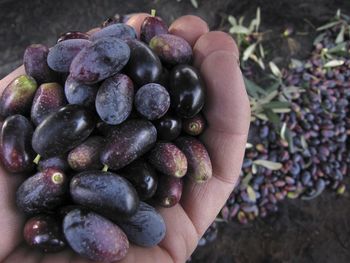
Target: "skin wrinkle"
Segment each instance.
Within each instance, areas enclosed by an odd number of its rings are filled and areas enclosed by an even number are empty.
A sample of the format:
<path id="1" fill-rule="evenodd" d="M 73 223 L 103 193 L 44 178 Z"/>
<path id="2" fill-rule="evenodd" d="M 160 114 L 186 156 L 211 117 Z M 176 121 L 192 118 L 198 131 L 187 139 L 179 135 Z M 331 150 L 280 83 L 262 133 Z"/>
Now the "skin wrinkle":
<path id="1" fill-rule="evenodd" d="M 226 150 L 226 145 L 219 143 L 213 143 L 208 145 L 205 143 L 206 148 L 211 152 L 221 153 L 218 155 L 225 156 L 225 160 L 226 159 L 231 161 L 233 167 L 222 169 L 221 165 L 217 165 L 218 161 L 216 161 L 216 154 L 214 158 L 214 156 L 210 155 L 212 162 L 213 167 L 213 171 L 215 171 L 216 177 L 229 184 L 235 184 L 239 176 L 241 168 L 233 164 L 237 163 L 242 162 L 244 157 L 244 151 L 233 146 L 234 149 L 232 151 Z M 214 132 L 211 134 L 204 133 L 202 137 L 204 142 L 206 142 L 209 140 L 218 140 L 217 138 L 222 139 L 225 134 L 217 135 L 216 136 Z M 234 141 L 241 141 L 241 144 L 245 143 L 247 139 L 247 135 L 231 135 L 230 133 L 229 138 L 235 138 Z M 210 145 L 216 145 L 216 148 L 210 148 Z M 236 174 L 238 175 L 232 179 L 232 174 Z M 228 157 L 227 152 L 233 152 Z M 222 141 L 228 141 L 231 139 L 226 139 Z M 231 162 L 227 162 L 228 166 Z M 239 158 L 235 158 L 236 155 Z M 235 152 L 238 151 L 238 154 Z"/>
<path id="2" fill-rule="evenodd" d="M 206 59 L 211 53 L 219 51 L 227 51 L 233 54 L 236 63 L 239 62 L 239 51 L 237 46 L 235 42 L 232 37 L 228 34 L 224 32 L 220 31 L 211 31 L 207 33 L 200 36 L 196 42 L 193 48 L 194 58 L 194 65 L 199 69 L 203 63 L 204 59 Z M 220 49 L 215 48 L 220 45 Z M 212 43 L 217 43 L 213 46 Z"/>
<path id="3" fill-rule="evenodd" d="M 207 87 L 207 96 L 211 98 L 209 102 L 207 99 L 204 112 L 209 124 L 214 123 L 221 128 L 218 130 L 224 130 L 230 133 L 240 134 L 244 135 L 248 133 L 250 123 L 245 120 L 250 120 L 250 107 L 248 97 L 244 87 L 244 83 L 242 78 L 242 74 L 237 64 L 232 56 L 229 56 L 230 52 L 218 50 L 219 51 L 212 52 L 202 63 L 200 70 Z M 234 123 L 245 123 L 244 127 L 235 127 Z M 220 88 L 220 91 L 214 91 L 213 89 L 209 89 L 208 86 Z M 218 64 L 220 66 L 214 68 L 211 66 L 214 64 Z M 224 118 L 222 112 L 229 112 L 232 114 L 224 114 Z M 231 68 L 226 68 L 230 65 L 236 65 Z M 212 124 L 209 128 L 213 128 Z"/>

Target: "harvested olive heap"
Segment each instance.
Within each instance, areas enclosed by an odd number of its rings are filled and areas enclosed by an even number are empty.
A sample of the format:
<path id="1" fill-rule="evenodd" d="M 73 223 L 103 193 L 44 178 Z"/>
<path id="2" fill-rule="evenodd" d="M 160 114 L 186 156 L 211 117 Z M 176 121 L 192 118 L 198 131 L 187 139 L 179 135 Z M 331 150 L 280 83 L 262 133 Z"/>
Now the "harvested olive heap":
<path id="1" fill-rule="evenodd" d="M 29 46 L 24 53 L 24 64 L 27 75 L 18 76 L 5 89 L 0 99 L 0 113 L 3 120 L 0 137 L 0 155 L 3 165 L 9 173 L 17 173 L 29 175 L 19 187 L 16 194 L 17 207 L 28 217 L 23 231 L 25 241 L 32 247 L 47 252 L 58 252 L 69 246 L 77 253 L 92 260 L 107 262 L 123 259 L 127 254 L 130 242 L 140 246 L 153 247 L 163 240 L 167 228 L 162 217 L 154 207 L 172 207 L 180 201 L 185 178 L 200 183 L 210 179 L 212 175 L 212 168 L 209 156 L 203 144 L 195 137 L 202 133 L 206 124 L 200 112 L 204 105 L 205 88 L 197 70 L 191 66 L 192 56 L 191 46 L 183 39 L 169 33 L 166 25 L 159 17 L 152 16 L 145 18 L 141 28 L 141 41 L 137 39 L 135 30 L 126 24 L 109 21 L 91 35 L 79 32 L 69 32 L 60 37 L 57 44 L 51 48 L 38 44 Z"/>
<path id="2" fill-rule="evenodd" d="M 248 141 L 252 146 L 246 150 L 240 181 L 221 212 L 223 219 L 237 221 L 243 224 L 260 217 L 266 217 L 269 213 L 278 211 L 278 203 L 287 198 L 292 199 L 312 200 L 321 194 L 328 188 L 340 195 L 347 189 L 343 179 L 349 174 L 350 154 L 348 148 L 350 129 L 349 103 L 350 99 L 350 59 L 348 51 L 350 47 L 350 39 L 346 35 L 341 43 L 337 39 L 342 30 L 341 23 L 337 25 L 322 32 L 315 41 L 314 48 L 309 59 L 298 64 L 283 72 L 283 84 L 278 89 L 284 100 L 290 103 L 290 112 L 281 114 L 275 122 L 257 119 L 251 123 Z M 276 170 L 265 160 L 281 166 Z M 208 233 L 215 233 L 212 228 Z"/>

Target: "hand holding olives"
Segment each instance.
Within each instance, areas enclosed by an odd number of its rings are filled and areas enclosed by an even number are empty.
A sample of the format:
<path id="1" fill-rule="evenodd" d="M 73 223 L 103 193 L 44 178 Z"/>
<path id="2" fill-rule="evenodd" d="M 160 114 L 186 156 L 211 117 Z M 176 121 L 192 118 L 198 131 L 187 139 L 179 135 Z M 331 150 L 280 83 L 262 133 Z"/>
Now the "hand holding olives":
<path id="1" fill-rule="evenodd" d="M 65 88 L 37 80 L 42 86 L 32 92 L 29 104 L 32 108 L 32 120 L 37 127 L 28 132 L 31 144 L 26 145 L 28 134 L 24 135 L 23 151 L 31 153 L 29 162 L 32 166 L 27 180 L 22 184 L 17 193 L 17 205 L 24 212 L 34 218 L 26 224 L 28 229 L 36 222 L 45 222 L 54 229 L 50 237 L 61 242 L 56 249 L 51 243 L 30 244 L 35 236 L 48 231 L 45 227 L 39 232 L 27 231 L 27 241 L 29 245 L 53 252 L 67 245 L 77 253 L 91 260 L 109 262 L 124 258 L 128 254 L 129 242 L 144 247 L 155 247 L 166 235 L 168 226 L 162 212 L 156 212 L 159 207 L 169 208 L 180 204 L 190 177 L 194 183 L 210 181 L 212 170 L 209 155 L 199 138 L 184 140 L 191 135 L 198 135 L 203 132 L 204 126 L 193 131 L 191 123 L 196 123 L 205 102 L 206 89 L 199 72 L 192 65 L 192 48 L 185 38 L 171 34 L 164 22 L 157 18 L 145 18 L 141 40 L 136 39 L 135 30 L 121 23 L 112 23 L 90 36 L 78 32 L 63 35 L 56 46 L 49 50 L 48 63 L 49 70 L 64 77 Z M 63 229 L 55 226 L 56 222 L 49 219 L 57 214 L 57 223 L 63 223 Z M 34 170 L 36 162 L 39 172 L 35 174 Z M 170 50 L 161 47 L 163 41 Z M 28 116 L 28 110 L 18 112 Z M 34 71 L 33 76 L 42 76 Z M 188 133 L 186 138 L 183 133 Z"/>

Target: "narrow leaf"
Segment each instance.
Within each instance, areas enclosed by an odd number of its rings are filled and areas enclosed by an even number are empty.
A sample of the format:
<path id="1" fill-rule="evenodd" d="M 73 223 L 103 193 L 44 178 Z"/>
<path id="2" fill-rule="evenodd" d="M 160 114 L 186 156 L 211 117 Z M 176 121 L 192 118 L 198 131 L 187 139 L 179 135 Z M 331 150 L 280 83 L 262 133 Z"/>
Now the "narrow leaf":
<path id="1" fill-rule="evenodd" d="M 344 64 L 344 61 L 342 60 L 332 60 L 328 62 L 322 67 L 327 68 L 337 67 L 340 66 Z"/>
<path id="2" fill-rule="evenodd" d="M 257 116 L 256 117 L 260 119 L 265 121 L 269 121 L 268 116 L 267 118 L 266 114 L 260 113 L 255 115 Z"/>
<path id="3" fill-rule="evenodd" d="M 243 24 L 245 17 L 243 16 L 242 15 L 239 19 L 238 24 L 241 25 Z"/>
<path id="4" fill-rule="evenodd" d="M 249 185 L 248 184 L 246 191 L 247 189 L 247 193 L 249 198 L 252 202 L 256 202 L 256 194 L 253 188 Z"/>
<path id="5" fill-rule="evenodd" d="M 324 38 L 326 34 L 326 32 L 320 34 L 314 39 L 313 44 L 314 45 L 316 45 L 321 42 Z"/>
<path id="6" fill-rule="evenodd" d="M 258 60 L 258 63 L 261 69 L 264 70 L 265 70 L 265 65 L 262 59 L 260 57 Z"/>
<path id="7" fill-rule="evenodd" d="M 316 30 L 319 31 L 325 30 L 329 28 L 331 28 L 339 24 L 340 23 L 342 22 L 340 21 L 332 21 L 334 22 L 330 22 L 322 26 L 317 28 Z"/>
<path id="8" fill-rule="evenodd" d="M 244 81 L 246 88 L 247 91 L 249 95 L 255 98 L 258 98 L 260 94 L 261 95 L 266 95 L 266 91 L 263 89 L 258 85 L 252 81 L 244 77 Z"/>
<path id="9" fill-rule="evenodd" d="M 341 29 L 338 35 L 337 36 L 336 40 L 335 41 L 336 44 L 338 44 L 344 41 L 345 25 L 342 25 Z"/>
<path id="10" fill-rule="evenodd" d="M 229 23 L 233 26 L 236 26 L 237 25 L 237 21 L 235 17 L 231 15 L 229 15 L 228 18 Z"/>
<path id="11" fill-rule="evenodd" d="M 282 74 L 280 70 L 274 62 L 270 61 L 269 64 L 269 68 L 270 66 L 271 71 L 276 77 L 281 78 L 282 78 Z"/>
<path id="12" fill-rule="evenodd" d="M 274 101 L 267 103 L 263 105 L 263 108 L 266 109 L 273 109 L 282 108 L 286 108 L 290 107 L 290 103 L 288 102 L 277 101 Z"/>
<path id="13" fill-rule="evenodd" d="M 236 26 L 232 26 L 229 30 L 229 33 L 232 34 L 250 34 L 250 33 L 249 29 L 241 25 L 234 25 Z"/>
<path id="14" fill-rule="evenodd" d="M 287 113 L 291 112 L 291 109 L 289 108 L 275 108 L 277 109 L 273 109 L 271 110 L 275 113 Z"/>
<path id="15" fill-rule="evenodd" d="M 303 64 L 300 60 L 294 59 L 292 57 L 291 62 L 291 67 L 294 68 L 298 68 L 303 66 Z"/>
<path id="16" fill-rule="evenodd" d="M 293 144 L 293 139 L 291 131 L 287 128 L 286 127 L 285 136 L 286 140 L 288 143 L 289 151 L 292 153 L 296 152 L 295 151 L 294 142 Z"/>
<path id="17" fill-rule="evenodd" d="M 276 91 L 277 91 L 277 90 L 280 86 L 281 85 L 279 81 L 275 81 L 267 90 L 267 92 L 272 93 L 270 92 Z"/>
<path id="18" fill-rule="evenodd" d="M 252 178 L 252 174 L 251 173 L 247 173 L 249 174 L 245 175 L 241 182 L 241 184 L 243 187 L 247 187 L 250 182 Z"/>
<path id="19" fill-rule="evenodd" d="M 259 165 L 271 170 L 278 170 L 282 168 L 282 164 L 281 163 L 265 160 L 255 160 L 253 163 L 257 165 Z"/>
<path id="20" fill-rule="evenodd" d="M 198 8 L 198 4 L 197 0 L 191 0 L 191 5 L 192 3 L 193 7 Z"/>
<path id="21" fill-rule="evenodd" d="M 261 58 L 258 58 L 255 54 L 251 54 L 250 56 L 250 60 L 251 59 L 259 65 L 261 69 L 265 70 L 265 66 Z"/>
<path id="22" fill-rule="evenodd" d="M 343 43 L 340 43 L 334 47 L 329 49 L 328 52 L 328 53 L 332 54 L 336 54 L 341 55 L 347 54 L 346 48 L 347 44 L 346 42 L 341 42 Z"/>
<path id="23" fill-rule="evenodd" d="M 270 109 L 265 109 L 264 112 L 266 115 L 269 121 L 275 125 L 276 127 L 280 127 L 280 120 L 279 116 Z"/>
<path id="24" fill-rule="evenodd" d="M 283 140 L 286 140 L 285 134 L 287 126 L 287 123 L 285 122 L 284 121 L 281 129 L 280 134 L 280 135 Z"/>
<path id="25" fill-rule="evenodd" d="M 283 88 L 283 92 L 288 93 L 293 93 L 302 92 L 305 90 L 300 87 L 296 86 L 287 86 Z"/>
<path id="26" fill-rule="evenodd" d="M 341 15 L 341 9 L 337 9 L 336 16 L 337 19 L 340 19 Z"/>
<path id="27" fill-rule="evenodd" d="M 305 148 L 305 151 L 308 147 L 308 145 L 304 136 L 303 135 L 299 138 L 301 139 L 301 144 L 304 150 Z"/>
<path id="28" fill-rule="evenodd" d="M 254 32 L 255 27 L 256 29 L 257 24 L 257 20 L 255 19 L 253 19 L 250 24 L 249 27 L 250 32 Z"/>
<path id="29" fill-rule="evenodd" d="M 247 59 L 251 56 L 250 55 L 254 53 L 255 49 L 257 44 L 255 43 L 252 44 L 246 48 L 243 54 L 243 56 L 242 60 L 244 61 L 249 60 Z"/>
<path id="30" fill-rule="evenodd" d="M 265 58 L 265 52 L 263 47 L 261 43 L 259 45 L 259 51 L 262 58 Z"/>
<path id="31" fill-rule="evenodd" d="M 259 102 L 261 105 L 269 103 L 271 101 L 278 96 L 279 92 L 276 90 L 274 90 L 270 92 L 269 91 L 268 95 L 266 95 L 262 100 L 261 98 Z"/>
<path id="32" fill-rule="evenodd" d="M 257 168 L 256 164 L 253 163 L 252 168 L 252 174 L 256 174 L 257 172 Z"/>
<path id="33" fill-rule="evenodd" d="M 257 24 L 256 29 L 257 33 L 259 31 L 259 27 L 261 22 L 261 12 L 260 7 L 257 8 L 256 16 Z"/>

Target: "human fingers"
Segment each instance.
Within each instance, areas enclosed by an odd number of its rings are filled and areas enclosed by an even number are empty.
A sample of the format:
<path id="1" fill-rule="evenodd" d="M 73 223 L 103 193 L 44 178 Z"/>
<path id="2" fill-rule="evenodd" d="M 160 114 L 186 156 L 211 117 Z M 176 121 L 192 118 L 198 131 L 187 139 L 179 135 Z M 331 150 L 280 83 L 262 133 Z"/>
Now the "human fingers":
<path id="1" fill-rule="evenodd" d="M 227 45 L 226 35 L 209 32 L 198 39 L 195 45 L 195 61 L 201 61 L 200 72 L 206 84 L 207 97 L 204 114 L 208 122 L 208 128 L 201 138 L 208 150 L 213 166 L 213 178 L 202 184 L 198 184 L 190 180 L 185 185 L 183 196 L 181 203 L 190 218 L 196 227 L 198 234 L 202 235 L 207 228 L 217 215 L 232 191 L 239 175 L 241 164 L 243 159 L 250 120 L 250 112 L 249 103 L 240 69 L 236 59 L 239 54 L 233 54 L 235 47 L 233 44 Z M 210 43 L 199 43 L 204 41 Z M 202 59 L 197 56 L 204 56 Z"/>
<path id="2" fill-rule="evenodd" d="M 125 23 L 133 27 L 135 29 L 138 39 L 140 36 L 140 34 L 141 26 L 143 22 L 146 17 L 151 16 L 150 14 L 144 13 L 140 13 L 133 15 L 128 19 L 129 20 Z"/>
<path id="3" fill-rule="evenodd" d="M 178 18 L 170 25 L 169 30 L 170 33 L 179 36 L 183 38 L 193 47 L 199 37 L 208 32 L 209 32 L 209 28 L 206 22 L 199 17 L 197 16 L 191 15 L 187 15 Z"/>

